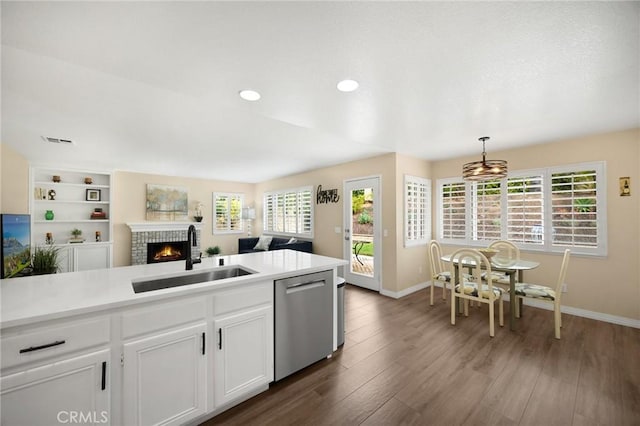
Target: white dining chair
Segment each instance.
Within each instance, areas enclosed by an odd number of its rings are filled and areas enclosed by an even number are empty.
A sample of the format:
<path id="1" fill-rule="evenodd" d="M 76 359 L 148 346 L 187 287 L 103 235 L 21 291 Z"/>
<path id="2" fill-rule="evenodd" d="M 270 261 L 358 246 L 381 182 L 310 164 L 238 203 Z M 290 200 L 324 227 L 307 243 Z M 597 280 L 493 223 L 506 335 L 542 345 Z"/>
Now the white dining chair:
<path id="1" fill-rule="evenodd" d="M 446 301 L 447 284 L 452 281 L 450 271 L 447 271 L 442 260 L 441 248 L 438 242 L 434 240 L 429 241 L 428 251 L 429 263 L 431 271 L 430 301 L 430 305 L 434 305 L 434 289 L 436 282 L 442 285 L 443 290 L 442 299 Z"/>
<path id="2" fill-rule="evenodd" d="M 491 261 L 494 265 L 502 265 L 506 266 L 511 263 L 520 260 L 520 249 L 512 242 L 505 240 L 493 241 L 489 246 L 490 249 L 499 250 L 492 258 Z M 494 284 L 498 284 L 502 286 L 510 287 L 510 278 L 506 273 L 493 271 L 492 274 Z M 483 277 L 484 279 L 487 273 L 483 273 Z"/>
<path id="3" fill-rule="evenodd" d="M 561 300 L 562 288 L 567 272 L 570 255 L 570 249 L 566 249 L 564 255 L 559 274 L 555 287 L 550 287 L 542 285 L 527 283 L 516 283 L 515 290 L 516 298 L 518 303 L 515 303 L 515 309 L 516 317 L 520 318 L 520 300 L 526 298 L 534 299 L 553 304 L 554 317 L 555 337 L 560 340 L 561 316 Z"/>
<path id="4" fill-rule="evenodd" d="M 503 288 L 493 286 L 491 275 L 491 266 L 487 258 L 476 249 L 462 248 L 453 253 L 450 274 L 453 278 L 455 274 L 456 263 L 460 271 L 463 268 L 470 268 L 466 265 L 473 265 L 471 269 L 471 275 L 460 274 L 451 292 L 451 324 L 455 326 L 456 316 L 456 304 L 460 298 L 463 302 L 464 316 L 468 318 L 468 308 L 469 302 L 475 301 L 479 303 L 486 303 L 489 307 L 489 333 L 492 338 L 495 335 L 494 318 L 495 301 L 499 303 L 499 325 L 504 326 Z M 483 264 L 489 274 L 484 282 L 481 276 Z"/>

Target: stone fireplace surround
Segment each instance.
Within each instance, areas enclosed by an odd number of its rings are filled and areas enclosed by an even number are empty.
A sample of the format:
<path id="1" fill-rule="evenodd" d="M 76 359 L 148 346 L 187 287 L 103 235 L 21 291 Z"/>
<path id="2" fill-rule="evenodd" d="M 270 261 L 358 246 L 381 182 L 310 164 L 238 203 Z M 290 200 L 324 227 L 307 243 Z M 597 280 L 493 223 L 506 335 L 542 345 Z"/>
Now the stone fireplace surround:
<path id="1" fill-rule="evenodd" d="M 154 242 L 166 242 L 187 241 L 187 232 L 189 225 L 194 225 L 196 228 L 197 246 L 191 248 L 192 257 L 196 258 L 200 255 L 202 222 L 142 222 L 140 223 L 127 223 L 131 231 L 131 265 L 141 265 L 147 263 L 147 243 Z"/>

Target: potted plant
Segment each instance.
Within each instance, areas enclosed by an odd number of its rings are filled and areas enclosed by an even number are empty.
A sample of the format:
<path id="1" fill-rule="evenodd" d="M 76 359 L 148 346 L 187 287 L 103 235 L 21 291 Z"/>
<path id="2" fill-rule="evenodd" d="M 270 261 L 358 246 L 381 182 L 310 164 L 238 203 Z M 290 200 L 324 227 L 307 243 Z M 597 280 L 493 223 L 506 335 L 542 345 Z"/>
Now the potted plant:
<path id="1" fill-rule="evenodd" d="M 74 228 L 71 232 L 71 234 L 73 238 L 68 241 L 71 242 L 81 242 L 83 241 L 81 238 L 82 232 L 83 231 L 77 228 Z"/>
<path id="2" fill-rule="evenodd" d="M 33 253 L 32 262 L 33 274 L 35 275 L 56 273 L 59 269 L 59 261 L 58 257 L 60 248 L 48 243 L 47 245 L 41 246 L 36 246 Z"/>
<path id="3" fill-rule="evenodd" d="M 206 248 L 206 252 L 210 257 L 213 256 L 217 255 L 221 253 L 221 250 L 219 246 L 215 246 L 211 247 Z"/>

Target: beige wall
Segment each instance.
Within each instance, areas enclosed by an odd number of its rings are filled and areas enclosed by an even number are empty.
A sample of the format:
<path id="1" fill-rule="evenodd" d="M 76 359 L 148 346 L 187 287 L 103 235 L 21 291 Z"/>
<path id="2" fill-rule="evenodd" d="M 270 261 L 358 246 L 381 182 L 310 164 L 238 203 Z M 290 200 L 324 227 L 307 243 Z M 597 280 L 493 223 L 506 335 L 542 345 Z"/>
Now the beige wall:
<path id="1" fill-rule="evenodd" d="M 0 212 L 4 213 L 25 214 L 29 214 L 29 165 L 26 159 L 6 144 L 0 144 L 0 186 L 1 190 L 0 203 Z"/>
<path id="2" fill-rule="evenodd" d="M 562 304 L 576 308 L 640 320 L 639 242 L 640 238 L 640 176 L 638 167 L 640 156 L 640 129 L 591 136 L 503 151 L 489 151 L 488 157 L 508 160 L 510 171 L 591 161 L 606 161 L 607 189 L 608 255 L 603 257 L 572 256 L 567 277 L 568 292 L 563 295 Z M 562 256 L 527 253 L 523 253 L 523 257 L 541 262 L 541 267 L 526 273 L 525 280 L 542 283 L 555 283 Z M 432 176 L 434 187 L 436 179 L 459 176 L 464 162 L 477 160 L 477 155 L 432 163 Z M 631 176 L 632 192 L 631 197 L 619 197 L 618 178 L 624 176 Z M 443 247 L 443 251 L 451 251 L 456 247 Z M 434 200 L 434 218 L 436 205 Z"/>
<path id="3" fill-rule="evenodd" d="M 314 250 L 317 254 L 343 258 L 343 233 L 334 233 L 334 227 L 343 228 L 343 182 L 347 179 L 376 175 L 381 175 L 382 227 L 387 230 L 387 237 L 383 237 L 382 281 L 384 290 L 398 292 L 428 280 L 426 247 L 403 248 L 403 175 L 410 174 L 432 179 L 433 189 L 438 178 L 459 176 L 462 163 L 477 159 L 477 155 L 443 161 L 430 162 L 392 153 L 368 159 L 316 170 L 258 184 L 249 184 L 120 172 L 114 173 L 112 217 L 114 225 L 114 266 L 128 265 L 130 261 L 130 233 L 126 223 L 145 221 L 145 189 L 147 183 L 179 185 L 189 187 L 189 201 L 199 200 L 205 205 L 202 247 L 219 244 L 225 253 L 236 253 L 238 235 L 213 236 L 211 232 L 211 194 L 215 191 L 245 192 L 247 203 L 255 205 L 257 217 L 253 227 L 253 235 L 259 235 L 262 228 L 262 192 L 269 190 L 320 184 L 326 189 L 338 188 L 341 198 L 339 203 L 317 205 L 315 209 Z M 585 137 L 503 151 L 489 152 L 489 158 L 507 159 L 511 170 L 553 166 L 588 161 L 607 161 L 608 256 L 599 258 L 574 256 L 571 261 L 567 281 L 569 290 L 563 297 L 563 305 L 585 310 L 640 320 L 640 219 L 640 129 Z M 21 213 L 28 211 L 28 161 L 3 143 L 1 147 L 2 212 Z M 543 283 L 554 283 L 559 268 L 560 256 L 524 252 L 525 257 L 542 262 L 542 266 L 526 274 L 527 280 Z M 632 197 L 619 197 L 617 179 L 622 176 L 631 176 Z M 433 222 L 432 235 L 436 236 L 435 210 L 437 197 L 433 194 Z M 444 246 L 445 253 L 455 248 Z"/>
<path id="4" fill-rule="evenodd" d="M 245 234 L 213 235 L 212 230 L 212 196 L 213 192 L 233 192 L 245 194 L 245 204 L 252 205 L 254 197 L 254 185 L 250 184 L 189 178 L 175 177 L 127 172 L 115 172 L 113 176 L 112 217 L 114 236 L 113 240 L 114 266 L 123 266 L 130 265 L 131 247 L 131 233 L 127 223 L 136 222 L 144 222 L 146 213 L 146 183 L 188 187 L 189 213 L 192 217 L 196 201 L 200 201 L 203 205 L 203 223 L 200 246 L 203 250 L 210 246 L 219 245 L 223 254 L 237 253 L 237 239 Z"/>
<path id="5" fill-rule="evenodd" d="M 344 229 L 343 209 L 344 205 L 344 180 L 363 177 L 381 176 L 382 220 L 382 230 L 387 229 L 387 236 L 382 238 L 382 283 L 384 288 L 390 291 L 397 291 L 397 285 L 395 261 L 396 253 L 396 201 L 395 154 L 387 154 L 367 159 L 346 163 L 331 167 L 323 168 L 261 183 L 256 185 L 256 198 L 257 214 L 261 219 L 262 211 L 262 193 L 266 191 L 312 185 L 315 191 L 318 185 L 322 185 L 323 189 L 332 189 L 337 188 L 340 195 L 339 203 L 332 203 L 315 205 L 314 228 L 314 253 L 343 259 L 344 242 L 342 232 L 336 233 L 334 228 Z M 258 229 L 262 229 L 262 224 L 260 219 L 257 224 Z"/>
<path id="6" fill-rule="evenodd" d="M 396 232 L 396 260 L 395 264 L 396 270 L 397 291 L 402 291 L 415 285 L 424 283 L 430 280 L 427 258 L 427 246 L 425 245 L 410 247 L 404 247 L 404 176 L 409 175 L 429 179 L 431 175 L 431 166 L 429 161 L 403 155 L 396 155 L 396 174 L 395 193 L 397 194 L 395 206 L 395 214 L 397 219 L 395 224 Z"/>

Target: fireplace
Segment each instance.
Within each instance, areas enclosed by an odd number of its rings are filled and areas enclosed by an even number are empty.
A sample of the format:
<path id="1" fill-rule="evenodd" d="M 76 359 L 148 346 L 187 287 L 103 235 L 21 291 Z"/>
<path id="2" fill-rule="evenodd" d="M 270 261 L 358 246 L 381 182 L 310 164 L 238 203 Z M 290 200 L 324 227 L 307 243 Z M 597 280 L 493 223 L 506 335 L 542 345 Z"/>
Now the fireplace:
<path id="1" fill-rule="evenodd" d="M 131 265 L 143 265 L 149 263 L 157 263 L 157 260 L 153 260 L 157 247 L 151 248 L 148 246 L 153 243 L 159 243 L 163 245 L 168 243 L 181 245 L 174 248 L 182 253 L 182 259 L 186 259 L 186 249 L 184 245 L 188 239 L 188 226 L 193 224 L 196 228 L 197 241 L 198 245 L 191 247 L 192 257 L 197 258 L 200 253 L 201 234 L 202 222 L 145 222 L 141 223 L 127 223 L 131 231 Z M 163 258 L 163 261 L 173 260 L 173 256 L 169 259 Z"/>
<path id="2" fill-rule="evenodd" d="M 188 241 L 166 241 L 164 242 L 153 242 L 147 243 L 147 264 L 181 260 L 185 260 L 186 258 L 187 247 Z"/>

